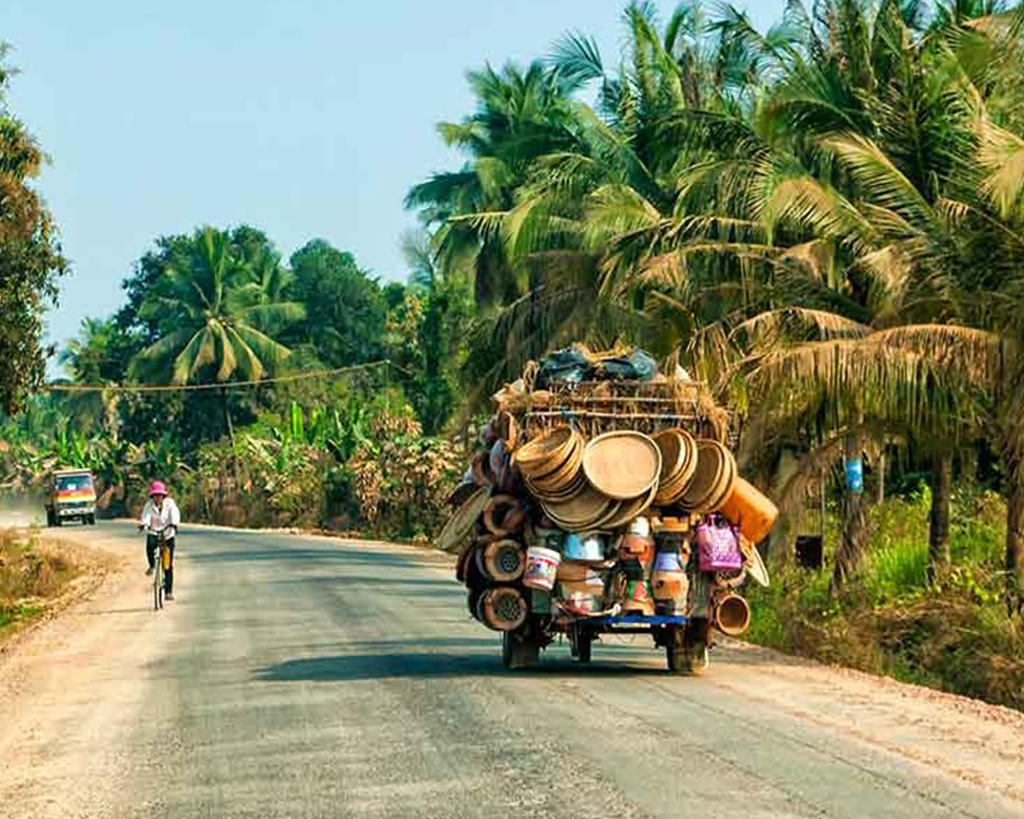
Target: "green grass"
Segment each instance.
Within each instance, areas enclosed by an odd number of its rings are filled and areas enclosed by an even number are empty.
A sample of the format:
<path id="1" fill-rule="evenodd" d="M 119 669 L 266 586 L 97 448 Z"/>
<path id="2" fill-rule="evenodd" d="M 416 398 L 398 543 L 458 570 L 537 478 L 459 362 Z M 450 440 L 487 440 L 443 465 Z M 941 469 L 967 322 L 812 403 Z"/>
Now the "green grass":
<path id="1" fill-rule="evenodd" d="M 869 512 L 872 531 L 869 553 L 856 579 L 835 599 L 829 597 L 830 565 L 818 573 L 792 567 L 774 569 L 771 588 L 747 587 L 753 614 L 749 640 L 785 651 L 974 697 L 1024 710 L 1024 625 L 1008 618 L 1002 603 L 1002 566 L 1005 531 L 1005 506 L 998 494 L 960 491 L 954 495 L 951 519 L 951 569 L 933 584 L 928 579 L 928 516 L 931 498 L 926 486 L 903 498 L 894 498 Z M 838 540 L 838 519 L 833 512 L 825 525 L 832 552 Z"/>
<path id="2" fill-rule="evenodd" d="M 0 633 L 42 615 L 48 601 L 60 595 L 81 569 L 66 556 L 67 551 L 53 545 L 45 546 L 39 543 L 36 533 L 17 530 L 0 530 Z"/>
<path id="3" fill-rule="evenodd" d="M 44 608 L 40 606 L 21 605 L 10 609 L 0 609 L 0 630 L 13 625 L 31 620 L 39 616 L 44 612 Z"/>

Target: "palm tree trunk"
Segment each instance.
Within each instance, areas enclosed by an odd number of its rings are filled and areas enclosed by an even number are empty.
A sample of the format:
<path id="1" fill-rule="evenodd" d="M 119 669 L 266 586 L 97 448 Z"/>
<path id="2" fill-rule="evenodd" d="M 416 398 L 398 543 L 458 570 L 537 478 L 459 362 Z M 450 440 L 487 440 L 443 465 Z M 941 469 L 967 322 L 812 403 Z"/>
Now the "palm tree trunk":
<path id="1" fill-rule="evenodd" d="M 933 470 L 932 481 L 932 495 L 929 519 L 929 552 L 928 573 L 929 579 L 933 581 L 948 569 L 951 563 L 950 546 L 950 510 L 951 502 L 953 455 L 948 450 L 940 455 Z"/>
<path id="2" fill-rule="evenodd" d="M 221 388 L 220 392 L 222 397 L 223 409 L 226 428 L 229 438 L 233 446 L 235 442 L 234 430 L 230 410 L 227 391 L 225 388 Z"/>
<path id="3" fill-rule="evenodd" d="M 829 594 L 835 595 L 853 575 L 863 558 L 867 548 L 868 532 L 866 509 L 863 490 L 855 492 L 846 488 L 843 495 L 843 511 L 844 523 L 842 533 L 835 560 L 835 565 Z M 845 460 L 848 462 L 861 459 L 863 451 L 863 437 L 859 434 L 855 433 L 848 436 L 845 445 Z"/>
<path id="4" fill-rule="evenodd" d="M 1020 470 L 1015 464 L 1008 471 L 1009 486 L 1007 512 L 1006 561 L 1007 605 L 1010 614 L 1024 612 L 1024 483 L 1021 479 Z"/>
<path id="5" fill-rule="evenodd" d="M 961 450 L 960 457 L 960 472 L 962 482 L 967 485 L 972 485 L 977 482 L 978 468 L 978 455 L 977 450 L 974 445 L 965 447 Z"/>
<path id="6" fill-rule="evenodd" d="M 804 517 L 802 508 L 798 511 L 783 510 L 770 534 L 766 558 L 772 565 L 780 568 L 791 563 L 795 554 L 795 544 L 797 535 L 801 532 Z M 773 483 L 773 488 L 776 494 L 781 494 L 782 490 L 797 470 L 798 466 L 796 457 L 790 449 L 783 449 L 777 462 Z"/>

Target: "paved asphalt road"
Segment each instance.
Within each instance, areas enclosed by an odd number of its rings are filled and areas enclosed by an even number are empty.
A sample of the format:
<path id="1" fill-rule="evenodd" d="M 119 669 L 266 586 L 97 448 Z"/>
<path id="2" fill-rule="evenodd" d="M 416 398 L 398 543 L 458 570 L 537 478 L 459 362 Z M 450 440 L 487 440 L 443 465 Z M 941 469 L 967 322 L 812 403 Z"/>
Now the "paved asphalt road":
<path id="1" fill-rule="evenodd" d="M 178 598 L 160 615 L 148 610 L 149 592 L 141 572 L 141 543 L 124 524 L 106 524 L 95 533 L 140 562 L 114 599 L 94 601 L 74 624 L 82 643 L 64 648 L 64 680 L 39 684 L 44 707 L 22 713 L 15 751 L 27 770 L 0 776 L 0 817 L 33 817 L 503 817 L 618 817 L 1024 817 L 1024 803 L 1009 793 L 1012 769 L 1002 790 L 978 786 L 956 766 L 984 765 L 983 748 L 966 748 L 953 763 L 942 755 L 943 737 L 930 734 L 928 712 L 913 712 L 918 695 L 737 646 L 715 651 L 712 669 L 700 679 L 670 677 L 661 654 L 644 637 L 596 645 L 591 668 L 576 667 L 563 646 L 547 651 L 537 672 L 504 672 L 497 636 L 468 618 L 462 590 L 443 557 L 411 548 L 233 531 L 187 530 L 181 539 Z"/>

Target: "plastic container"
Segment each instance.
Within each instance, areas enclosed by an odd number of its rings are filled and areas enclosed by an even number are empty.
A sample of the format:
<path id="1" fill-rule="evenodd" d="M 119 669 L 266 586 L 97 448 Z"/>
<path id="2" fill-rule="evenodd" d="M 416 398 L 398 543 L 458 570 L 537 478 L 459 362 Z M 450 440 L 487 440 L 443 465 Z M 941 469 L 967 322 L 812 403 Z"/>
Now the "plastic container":
<path id="1" fill-rule="evenodd" d="M 671 572 L 676 571 L 685 572 L 685 566 L 682 561 L 679 551 L 674 550 L 665 550 L 657 552 L 653 568 L 654 572 Z"/>
<path id="2" fill-rule="evenodd" d="M 583 534 L 571 534 L 567 535 L 563 544 L 562 552 L 564 559 L 577 561 L 602 562 L 605 558 L 605 546 L 604 537 L 595 533 L 587 533 Z"/>
<path id="3" fill-rule="evenodd" d="M 635 534 L 626 534 L 621 539 L 618 550 L 620 562 L 632 560 L 638 561 L 645 571 L 649 572 L 654 560 L 654 543 L 651 538 Z"/>
<path id="4" fill-rule="evenodd" d="M 738 528 L 739 532 L 753 544 L 760 542 L 768 535 L 778 516 L 779 511 L 775 504 L 755 487 L 743 478 L 737 478 L 732 492 L 721 509 L 721 514 Z"/>
<path id="5" fill-rule="evenodd" d="M 522 584 L 528 587 L 547 591 L 551 591 L 554 587 L 561 558 L 560 554 L 553 550 L 538 546 L 531 546 L 527 551 L 527 563 Z"/>
<path id="6" fill-rule="evenodd" d="M 628 529 L 628 534 L 637 535 L 643 537 L 649 537 L 651 529 L 649 518 L 641 516 L 636 518 L 630 522 Z"/>

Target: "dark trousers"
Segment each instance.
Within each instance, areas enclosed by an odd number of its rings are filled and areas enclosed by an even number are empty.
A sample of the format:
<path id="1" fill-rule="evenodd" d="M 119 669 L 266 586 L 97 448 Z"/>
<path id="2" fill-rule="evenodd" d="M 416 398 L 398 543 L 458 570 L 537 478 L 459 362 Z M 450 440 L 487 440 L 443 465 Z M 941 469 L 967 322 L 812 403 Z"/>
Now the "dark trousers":
<path id="1" fill-rule="evenodd" d="M 170 567 L 166 570 L 164 575 L 165 581 L 165 593 L 172 593 L 173 585 L 173 571 L 174 561 L 175 539 L 171 538 L 166 541 L 166 545 L 170 552 Z M 156 535 L 148 534 L 146 542 L 146 547 L 148 564 L 151 569 L 155 568 L 159 545 L 159 540 Z"/>

